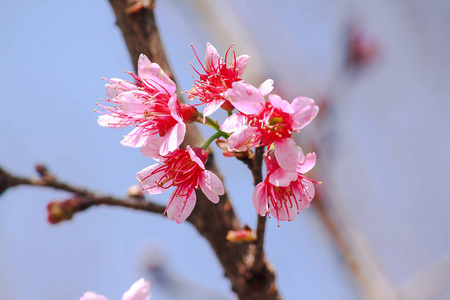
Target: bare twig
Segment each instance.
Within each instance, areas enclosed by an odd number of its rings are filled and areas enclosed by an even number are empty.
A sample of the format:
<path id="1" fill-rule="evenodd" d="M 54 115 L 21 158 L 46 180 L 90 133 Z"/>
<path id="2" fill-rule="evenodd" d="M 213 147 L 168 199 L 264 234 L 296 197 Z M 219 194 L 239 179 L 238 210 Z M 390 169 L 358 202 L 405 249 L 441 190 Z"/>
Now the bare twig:
<path id="1" fill-rule="evenodd" d="M 9 188 L 21 185 L 26 185 L 40 187 L 47 187 L 72 193 L 85 198 L 88 200 L 92 201 L 92 205 L 105 205 L 125 207 L 154 213 L 162 214 L 166 210 L 164 206 L 148 201 L 133 201 L 133 199 L 123 199 L 97 193 L 94 192 L 87 189 L 76 187 L 70 184 L 57 180 L 55 176 L 48 173 L 44 176 L 39 178 L 30 178 L 15 176 L 1 168 L 0 169 L 0 188 L 1 186 L 0 194 Z"/>

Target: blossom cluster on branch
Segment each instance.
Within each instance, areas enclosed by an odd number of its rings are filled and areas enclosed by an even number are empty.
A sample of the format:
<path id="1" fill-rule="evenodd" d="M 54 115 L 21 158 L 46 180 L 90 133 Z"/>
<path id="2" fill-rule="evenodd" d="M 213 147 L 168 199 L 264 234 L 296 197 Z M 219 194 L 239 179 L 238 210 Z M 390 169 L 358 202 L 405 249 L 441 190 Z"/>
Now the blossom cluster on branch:
<path id="1" fill-rule="evenodd" d="M 170 188 L 174 188 L 165 210 L 169 219 L 181 223 L 190 215 L 195 206 L 196 200 L 195 188 L 200 190 L 214 203 L 218 203 L 220 195 L 224 194 L 224 187 L 218 176 L 204 167 L 208 157 L 207 148 L 215 139 L 227 157 L 252 158 L 254 147 L 267 147 L 264 156 L 267 172 L 265 179 L 255 187 L 253 194 L 253 205 L 260 216 L 268 214 L 280 221 L 295 219 L 300 210 L 306 209 L 314 196 L 314 182 L 303 175 L 315 166 L 316 158 L 314 153 L 305 155 L 300 147 L 294 141 L 292 134 L 307 126 L 318 113 L 318 108 L 312 99 L 304 97 L 296 97 L 291 103 L 274 94 L 270 94 L 273 89 L 274 80 L 268 79 L 257 88 L 241 79 L 250 56 L 244 55 L 238 56 L 229 48 L 224 58 L 220 56 L 215 48 L 209 42 L 206 47 L 205 65 L 193 50 L 201 66 L 200 72 L 193 67 L 198 76 L 192 88 L 186 92 L 190 100 L 199 99 L 201 103 L 190 105 L 180 103 L 176 93 L 176 85 L 164 72 L 158 64 L 152 62 L 143 54 L 139 58 L 137 75 L 129 72 L 135 82 L 112 78 L 105 87 L 109 105 L 100 105 L 103 109 L 98 119 L 98 125 L 113 128 L 135 127 L 121 142 L 124 146 L 141 148 L 142 154 L 158 162 L 137 173 L 137 178 L 143 191 L 152 194 L 161 193 Z M 217 132 L 201 145 L 189 145 L 184 148 L 180 148 L 186 132 L 186 124 L 193 122 L 201 123 L 214 128 Z M 229 116 L 220 124 L 208 117 L 219 109 L 224 109 Z M 203 113 L 199 113 L 196 107 L 205 103 Z M 231 63 L 226 61 L 231 56 Z"/>

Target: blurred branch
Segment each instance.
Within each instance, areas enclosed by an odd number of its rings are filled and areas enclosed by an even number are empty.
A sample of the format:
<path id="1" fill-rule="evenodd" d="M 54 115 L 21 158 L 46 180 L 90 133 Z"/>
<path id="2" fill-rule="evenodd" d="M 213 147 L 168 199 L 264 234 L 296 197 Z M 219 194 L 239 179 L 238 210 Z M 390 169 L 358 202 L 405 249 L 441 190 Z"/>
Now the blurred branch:
<path id="1" fill-rule="evenodd" d="M 400 299 L 409 300 L 423 300 L 434 299 L 437 297 L 450 286 L 450 253 L 431 264 L 407 281 L 405 285 L 399 290 Z"/>
<path id="2" fill-rule="evenodd" d="M 96 193 L 87 189 L 80 188 L 58 180 L 55 176 L 51 174 L 45 168 L 45 173 L 40 172 L 42 166 L 37 166 L 37 170 L 41 177 L 39 178 L 30 178 L 15 176 L 0 167 L 0 194 L 7 190 L 9 188 L 24 185 L 40 187 L 47 187 L 72 193 L 85 198 L 89 202 L 85 205 L 105 205 L 125 207 L 154 213 L 163 214 L 165 207 L 155 203 L 147 201 L 133 201 L 133 198 L 127 199 L 123 199 Z"/>
<path id="3" fill-rule="evenodd" d="M 254 245 L 229 243 L 226 239 L 227 233 L 231 230 L 240 230 L 242 227 L 226 194 L 220 197 L 219 203 L 215 205 L 208 200 L 203 193 L 197 192 L 197 205 L 187 220 L 193 224 L 199 232 L 208 240 L 225 271 L 225 275 L 230 279 L 233 291 L 237 294 L 240 299 L 280 299 L 275 282 L 275 274 L 272 268 L 264 258 L 261 269 L 253 271 L 251 264 L 254 253 Z M 117 19 L 117 24 L 121 30 L 135 67 L 141 52 L 147 55 L 152 62 L 157 62 L 168 75 L 172 74 L 164 50 L 155 21 L 153 9 L 153 0 L 149 6 L 144 6 L 130 13 L 128 0 L 109 0 Z M 203 139 L 197 127 L 193 124 L 188 127 L 183 145 L 199 145 L 203 144 Z M 211 151 L 205 167 L 221 177 L 222 177 L 215 164 L 213 153 Z"/>
<path id="4" fill-rule="evenodd" d="M 371 252 L 363 235 L 350 221 L 348 217 L 343 216 L 343 212 L 336 209 L 334 205 L 324 197 L 324 190 L 316 194 L 313 206 L 316 210 L 320 219 L 324 225 L 347 266 L 361 289 L 365 299 L 372 300 L 398 300 L 396 291 L 384 274 L 377 263 Z"/>

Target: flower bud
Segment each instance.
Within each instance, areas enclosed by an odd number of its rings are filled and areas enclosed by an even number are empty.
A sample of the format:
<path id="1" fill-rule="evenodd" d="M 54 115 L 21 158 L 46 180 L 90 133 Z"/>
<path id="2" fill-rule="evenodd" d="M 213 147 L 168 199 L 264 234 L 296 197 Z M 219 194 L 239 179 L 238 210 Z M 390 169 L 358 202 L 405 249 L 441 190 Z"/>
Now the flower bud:
<path id="1" fill-rule="evenodd" d="M 195 122 L 198 118 L 198 111 L 194 106 L 184 105 L 182 106 L 181 107 L 181 114 L 182 118 L 185 123 L 191 123 Z"/>
<path id="2" fill-rule="evenodd" d="M 52 224 L 56 224 L 64 220 L 70 220 L 76 212 L 82 211 L 90 207 L 93 203 L 89 199 L 78 196 L 74 196 L 73 198 L 70 198 L 64 201 L 54 201 L 50 202 L 47 206 L 48 216 L 48 221 Z"/>
<path id="3" fill-rule="evenodd" d="M 132 185 L 134 186 L 130 186 L 127 190 L 127 196 L 131 198 L 133 198 L 144 199 L 144 195 L 142 190 L 140 186 L 138 185 Z"/>
<path id="4" fill-rule="evenodd" d="M 226 237 L 227 240 L 234 243 L 251 242 L 255 241 L 256 239 L 256 233 L 253 231 L 249 229 L 244 228 L 243 230 L 236 230 L 238 231 L 230 230 L 228 233 Z"/>

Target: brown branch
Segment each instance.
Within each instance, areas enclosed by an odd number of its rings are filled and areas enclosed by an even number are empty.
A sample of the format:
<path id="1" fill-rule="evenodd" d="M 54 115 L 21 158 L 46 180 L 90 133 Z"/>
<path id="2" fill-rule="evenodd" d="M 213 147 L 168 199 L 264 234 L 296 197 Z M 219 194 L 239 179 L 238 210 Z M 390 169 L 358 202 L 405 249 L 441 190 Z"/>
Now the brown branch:
<path id="1" fill-rule="evenodd" d="M 162 214 L 166 210 L 164 206 L 148 201 L 133 201 L 133 198 L 125 199 L 118 198 L 93 192 L 87 189 L 76 187 L 70 184 L 58 180 L 52 175 L 48 173 L 46 175 L 39 178 L 30 178 L 15 176 L 0 167 L 0 195 L 9 188 L 24 185 L 40 187 L 47 187 L 72 193 L 87 199 L 91 205 L 106 205 L 123 207 L 155 213 Z"/>
<path id="2" fill-rule="evenodd" d="M 254 245 L 248 244 L 234 244 L 226 240 L 227 233 L 231 230 L 241 230 L 242 226 L 234 212 L 231 202 L 226 194 L 220 197 L 220 202 L 216 205 L 211 203 L 202 193 L 198 191 L 196 207 L 188 219 L 207 240 L 210 244 L 225 271 L 225 275 L 230 279 L 233 291 L 238 295 L 239 299 L 269 299 L 273 300 L 280 299 L 275 282 L 275 274 L 271 266 L 263 257 L 260 270 L 254 270 L 251 265 L 254 260 Z M 168 75 L 172 74 L 163 48 L 155 21 L 153 9 L 153 3 L 147 7 L 143 7 L 137 11 L 129 14 L 129 0 L 110 0 L 113 9 L 117 19 L 117 23 L 121 30 L 130 53 L 131 58 L 135 66 L 141 53 L 146 54 L 152 62 L 157 62 Z M 203 143 L 203 139 L 197 127 L 193 124 L 188 127 L 183 145 L 199 146 Z M 216 166 L 212 152 L 210 152 L 209 159 L 204 166 L 222 178 Z"/>

